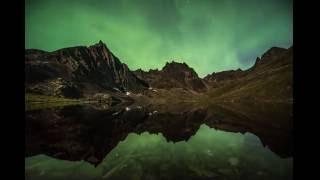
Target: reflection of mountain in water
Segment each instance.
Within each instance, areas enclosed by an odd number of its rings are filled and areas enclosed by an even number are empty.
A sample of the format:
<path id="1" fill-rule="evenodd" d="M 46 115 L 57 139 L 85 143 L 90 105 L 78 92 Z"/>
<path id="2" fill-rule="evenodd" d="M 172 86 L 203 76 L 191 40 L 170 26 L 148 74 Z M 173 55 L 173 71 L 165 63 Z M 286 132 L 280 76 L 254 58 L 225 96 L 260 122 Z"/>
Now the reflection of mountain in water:
<path id="1" fill-rule="evenodd" d="M 61 108 L 45 109 L 26 112 L 26 156 L 32 156 L 40 154 L 45 154 L 60 159 L 76 161 L 77 160 L 85 160 L 97 166 L 104 159 L 106 155 L 132 132 L 137 133 L 148 132 L 157 134 L 161 132 L 167 140 L 175 142 L 187 140 L 196 133 L 202 123 L 212 127 L 226 131 L 237 132 L 250 132 L 256 134 L 261 140 L 263 144 L 268 146 L 273 151 L 282 157 L 289 157 L 292 153 L 292 116 L 292 105 L 283 103 L 261 104 L 239 104 L 233 103 L 227 105 L 223 104 L 213 105 L 210 107 L 203 107 L 192 104 L 173 104 L 166 106 L 151 106 L 143 107 L 134 104 L 128 107 L 116 106 L 109 109 L 101 109 L 91 106 L 68 106 Z"/>
<path id="2" fill-rule="evenodd" d="M 74 179 L 176 179 L 192 179 L 196 178 L 229 179 L 286 179 L 291 178 L 292 170 L 292 158 L 284 159 L 280 158 L 267 148 L 263 147 L 258 137 L 250 133 L 243 134 L 226 132 L 212 129 L 205 125 L 201 125 L 197 133 L 188 140 L 175 143 L 167 141 L 165 137 L 161 134 L 151 134 L 146 132 L 139 135 L 134 133 L 130 133 L 125 140 L 120 142 L 106 157 L 96 168 L 86 162 L 80 161 L 73 162 L 60 160 L 43 155 L 26 158 L 26 177 L 34 179 L 57 179 L 61 178 Z"/>
<path id="3" fill-rule="evenodd" d="M 199 77 L 194 69 L 185 63 L 174 62 L 168 63 L 160 70 L 141 70 L 132 71 L 114 55 L 101 40 L 100 42 L 88 47 L 82 46 L 65 48 L 50 52 L 32 49 L 26 50 L 25 56 L 26 86 L 26 154 L 27 159 L 26 170 L 26 177 L 48 179 L 55 177 L 81 179 L 100 177 L 116 179 L 152 179 L 156 177 L 165 179 L 169 178 L 182 179 L 197 177 L 216 179 L 287 179 L 287 162 L 278 158 L 292 157 L 292 73 L 293 47 L 285 48 L 272 47 L 256 60 L 255 64 L 247 70 L 232 70 L 212 73 L 203 78 Z M 65 106 L 66 104 L 98 103 L 98 104 Z M 263 145 L 270 149 L 262 148 L 256 136 L 260 138 Z M 210 130 L 207 126 L 228 132 Z M 74 173 L 80 173 L 79 177 L 74 177 Z M 251 132 L 243 136 L 239 133 Z M 201 124 L 207 124 L 198 130 Z M 54 173 L 46 178 L 47 173 Z M 61 161 L 70 160 L 75 162 Z"/>

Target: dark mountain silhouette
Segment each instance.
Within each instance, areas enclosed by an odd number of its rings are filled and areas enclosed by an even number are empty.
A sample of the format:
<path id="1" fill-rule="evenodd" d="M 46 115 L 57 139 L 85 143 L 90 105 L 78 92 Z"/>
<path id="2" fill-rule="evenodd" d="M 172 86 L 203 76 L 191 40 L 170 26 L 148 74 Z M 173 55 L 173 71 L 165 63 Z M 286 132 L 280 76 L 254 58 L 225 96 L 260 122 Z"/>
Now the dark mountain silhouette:
<path id="1" fill-rule="evenodd" d="M 180 63 L 172 61 L 171 64 L 167 62 L 165 66 L 160 71 L 158 70 L 150 70 L 147 72 L 140 69 L 139 69 L 133 72 L 141 79 L 142 79 L 148 83 L 151 87 L 158 88 L 170 89 L 171 88 L 182 88 L 190 90 L 198 91 L 202 91 L 206 89 L 206 87 L 202 79 L 198 77 L 197 73 L 185 63 Z"/>
<path id="2" fill-rule="evenodd" d="M 127 65 L 121 62 L 106 46 L 101 40 L 99 43 L 88 47 L 82 46 L 73 47 L 61 49 L 53 52 L 48 52 L 32 49 L 27 49 L 25 55 L 25 61 L 26 79 L 27 91 L 51 95 L 71 96 L 80 97 L 86 94 L 89 94 L 106 90 L 113 91 L 139 91 L 149 86 L 146 83 L 137 78 L 129 69 Z"/>
<path id="3" fill-rule="evenodd" d="M 53 52 L 49 52 L 33 49 L 28 49 L 25 54 L 26 84 L 26 92 L 57 96 L 77 98 L 94 94 L 99 93 L 123 92 L 130 91 L 138 93 L 145 92 L 150 87 L 158 89 L 165 89 L 164 93 L 173 93 L 185 91 L 196 92 L 204 94 L 211 98 L 226 100 L 256 100 L 285 101 L 292 100 L 292 66 L 293 48 L 285 49 L 286 48 L 273 47 L 261 56 L 257 58 L 255 64 L 250 68 L 246 70 L 237 69 L 213 73 L 201 79 L 194 70 L 185 63 L 171 62 L 167 62 L 161 70 L 154 70 L 144 71 L 140 69 L 132 71 L 113 54 L 101 40 L 99 43 L 88 47 L 80 46 L 61 49 Z M 171 91 L 172 88 L 179 89 L 183 91 Z M 162 92 L 161 97 L 167 97 Z"/>

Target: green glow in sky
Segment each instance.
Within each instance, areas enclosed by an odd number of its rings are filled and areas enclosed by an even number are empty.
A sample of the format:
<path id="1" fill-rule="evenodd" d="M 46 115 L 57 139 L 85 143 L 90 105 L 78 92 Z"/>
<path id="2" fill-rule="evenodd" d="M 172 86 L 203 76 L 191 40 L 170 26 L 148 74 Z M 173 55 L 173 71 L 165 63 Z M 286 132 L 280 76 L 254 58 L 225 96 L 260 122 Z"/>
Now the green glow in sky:
<path id="1" fill-rule="evenodd" d="M 140 68 L 145 70 L 164 67 L 164 63 L 173 59 L 178 62 L 185 62 L 196 70 L 201 77 L 209 73 L 225 70 L 241 68 L 245 69 L 253 65 L 256 57 L 261 55 L 272 46 L 288 47 L 292 45 L 292 0 L 171 0 L 26 0 L 25 48 L 35 48 L 50 51 L 66 47 L 81 45 L 91 45 L 101 40 L 106 43 L 113 53 L 117 56 L 133 70 Z"/>

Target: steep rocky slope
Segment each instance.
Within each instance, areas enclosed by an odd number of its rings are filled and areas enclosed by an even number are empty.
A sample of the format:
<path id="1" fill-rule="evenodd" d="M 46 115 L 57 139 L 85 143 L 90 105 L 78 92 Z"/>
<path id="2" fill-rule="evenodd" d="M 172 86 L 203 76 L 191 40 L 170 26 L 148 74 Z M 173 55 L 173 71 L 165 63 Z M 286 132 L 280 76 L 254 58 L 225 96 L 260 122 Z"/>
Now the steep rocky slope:
<path id="1" fill-rule="evenodd" d="M 43 94 L 58 96 L 63 96 L 80 97 L 84 95 L 98 92 L 102 92 L 106 90 L 113 91 L 140 91 L 148 87 L 148 84 L 138 78 L 131 72 L 126 64 L 120 62 L 120 61 L 107 47 L 102 41 L 89 47 L 81 46 L 66 48 L 51 52 L 47 52 L 33 49 L 27 49 L 25 53 L 26 88 L 27 92 L 33 92 Z"/>

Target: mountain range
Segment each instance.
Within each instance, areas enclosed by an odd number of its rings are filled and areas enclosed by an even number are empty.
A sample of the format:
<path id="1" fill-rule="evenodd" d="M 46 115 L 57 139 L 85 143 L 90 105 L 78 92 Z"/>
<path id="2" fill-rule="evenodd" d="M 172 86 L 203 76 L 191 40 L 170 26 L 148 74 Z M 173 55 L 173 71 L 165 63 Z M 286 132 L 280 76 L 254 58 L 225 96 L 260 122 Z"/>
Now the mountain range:
<path id="1" fill-rule="evenodd" d="M 216 129 L 234 132 L 251 132 L 261 137 L 261 142 L 282 157 L 292 156 L 292 138 L 293 64 L 293 47 L 285 48 L 273 47 L 257 58 L 253 66 L 245 70 L 238 69 L 212 73 L 201 79 L 194 69 L 186 64 L 173 61 L 166 63 L 162 69 L 145 71 L 141 69 L 131 70 L 114 55 L 102 41 L 88 47 L 82 46 L 65 48 L 50 52 L 34 49 L 25 49 L 25 59 L 26 125 L 26 157 L 41 154 L 45 154 L 60 159 L 76 161 L 84 160 L 96 166 L 102 162 L 105 157 L 119 142 L 124 140 L 131 133 L 162 133 L 167 140 L 175 142 L 187 140 L 198 130 L 200 125 L 205 124 Z"/>
<path id="2" fill-rule="evenodd" d="M 204 77 L 200 78 L 193 68 L 184 63 L 174 62 L 167 62 L 161 70 L 153 70 L 145 71 L 140 69 L 136 70 L 130 70 L 128 66 L 120 61 L 108 48 L 105 43 L 101 41 L 89 47 L 80 46 L 65 48 L 50 52 L 34 49 L 26 49 L 25 54 L 26 93 L 38 94 L 58 97 L 77 98 L 89 97 L 99 93 L 113 94 L 116 93 L 120 94 L 128 92 L 146 94 L 147 90 L 162 89 L 173 93 L 175 89 L 194 94 L 201 94 L 218 99 L 231 100 L 249 100 L 292 101 L 292 72 L 293 46 L 287 49 L 276 47 L 271 48 L 260 57 L 257 57 L 254 65 L 250 68 L 246 70 L 237 69 L 219 72 L 215 72 Z"/>

